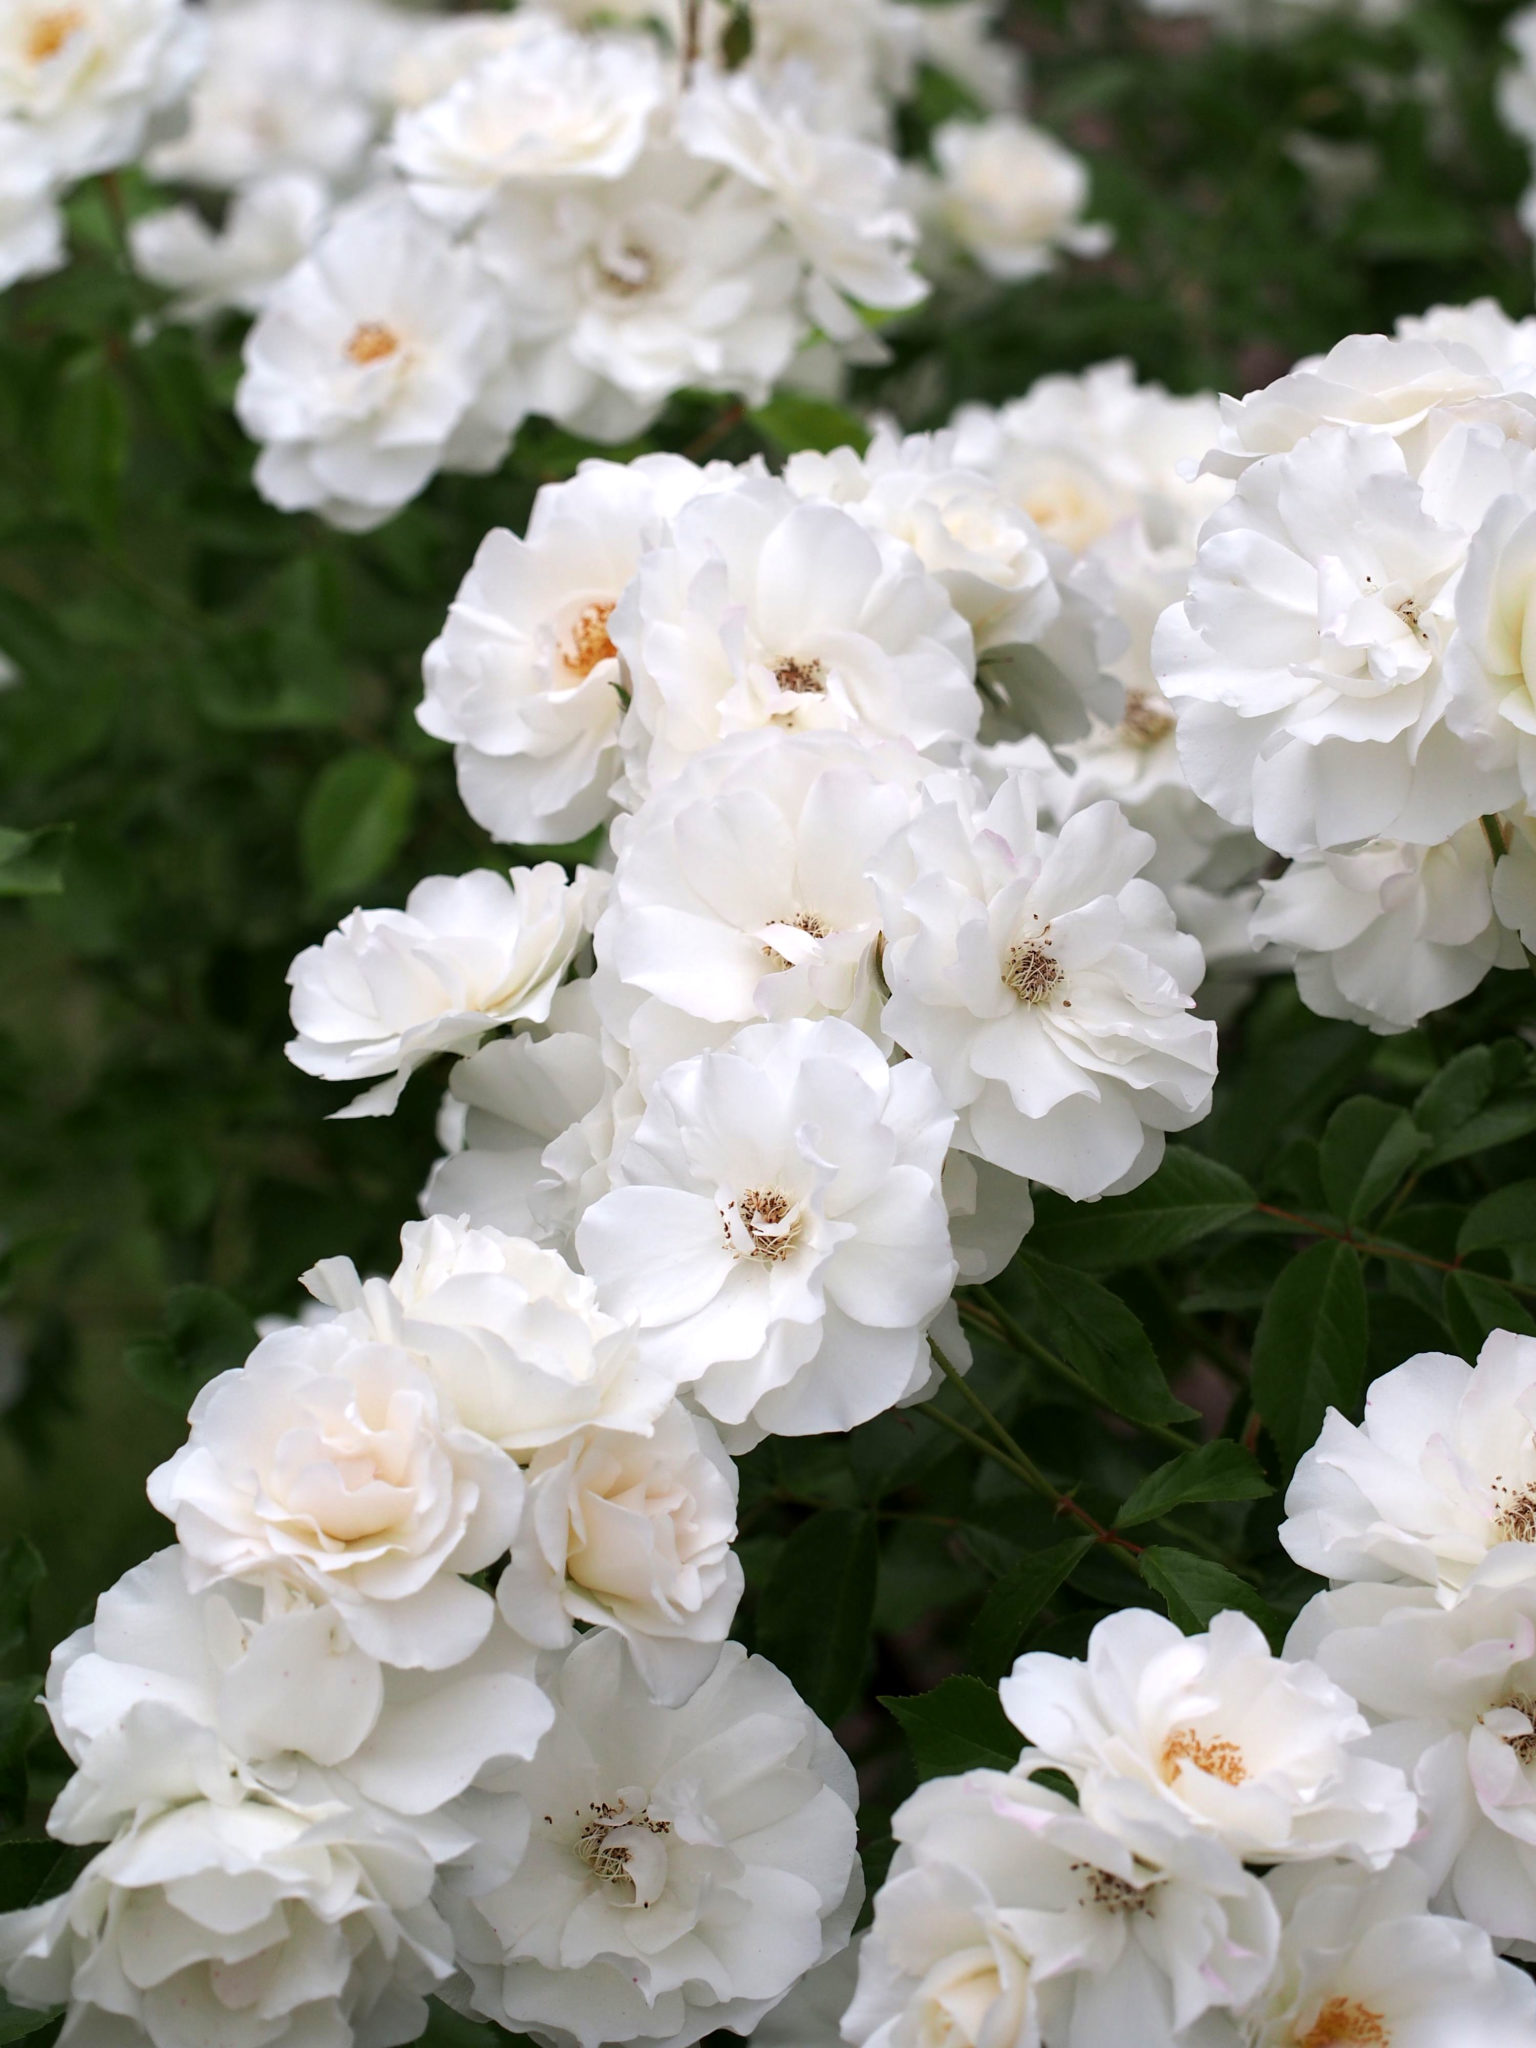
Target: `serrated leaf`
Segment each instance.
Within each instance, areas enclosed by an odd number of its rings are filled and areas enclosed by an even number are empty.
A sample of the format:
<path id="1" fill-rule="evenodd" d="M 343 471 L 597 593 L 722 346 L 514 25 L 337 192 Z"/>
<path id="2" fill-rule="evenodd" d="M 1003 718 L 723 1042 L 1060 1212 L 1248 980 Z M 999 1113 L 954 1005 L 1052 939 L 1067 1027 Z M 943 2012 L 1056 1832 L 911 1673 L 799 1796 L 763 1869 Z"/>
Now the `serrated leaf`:
<path id="1" fill-rule="evenodd" d="M 1009 1771 L 1018 1763 L 1024 1740 L 1004 1714 L 995 1688 L 970 1675 L 953 1675 L 928 1693 L 907 1697 L 880 1696 L 880 1702 L 898 1721 L 910 1745 L 919 1780 L 981 1768 Z"/>
<path id="2" fill-rule="evenodd" d="M 1036 1196 L 1036 1219 L 1029 1238 L 1030 1251 L 1069 1265 L 1105 1272 L 1157 1259 L 1240 1220 L 1253 1209 L 1255 1194 L 1241 1176 L 1185 1146 L 1170 1147 L 1158 1172 L 1133 1192 L 1092 1203 L 1074 1203 L 1040 1190 Z"/>
<path id="3" fill-rule="evenodd" d="M 1254 1588 L 1219 1563 L 1173 1547 L 1157 1546 L 1143 1550 L 1138 1562 L 1144 1580 L 1164 1601 L 1170 1617 L 1187 1635 L 1205 1631 L 1215 1613 L 1235 1609 L 1248 1615 L 1262 1628 L 1272 1645 L 1277 1645 L 1284 1630 L 1277 1616 Z"/>
<path id="4" fill-rule="evenodd" d="M 300 825 L 300 851 L 305 878 L 317 900 L 351 900 L 390 866 L 409 835 L 415 806 L 416 778 L 409 766 L 381 752 L 361 748 L 330 763 L 319 775 L 305 802 Z"/>
<path id="5" fill-rule="evenodd" d="M 995 1286 L 1025 1331 L 1055 1350 L 1074 1368 L 1102 1404 L 1133 1421 L 1172 1423 L 1190 1419 L 1196 1412 L 1172 1396 L 1142 1324 L 1120 1298 L 1082 1273 L 1036 1257 L 1026 1246 Z"/>
<path id="6" fill-rule="evenodd" d="M 874 1516 L 858 1510 L 835 1508 L 816 1512 L 788 1537 L 758 1604 L 757 1648 L 790 1679 L 812 1710 L 830 1725 L 854 1703 L 864 1667 L 877 1584 L 878 1554 Z"/>
<path id="7" fill-rule="evenodd" d="M 1359 1257 L 1352 1247 L 1339 1243 L 1320 1243 L 1299 1254 L 1282 1272 L 1264 1307 L 1254 1342 L 1251 1383 L 1254 1402 L 1290 1465 L 1314 1442 L 1330 1404 L 1351 1415 L 1358 1403 L 1364 1382 L 1367 1338 L 1367 1305 Z"/>
<path id="8" fill-rule="evenodd" d="M 1128 1498 L 1115 1518 L 1115 1526 L 1124 1528 L 1155 1520 L 1180 1506 L 1219 1501 L 1241 1501 L 1263 1498 L 1273 1491 L 1256 1460 L 1243 1446 L 1226 1439 L 1216 1439 L 1173 1459 L 1146 1477 Z"/>
<path id="9" fill-rule="evenodd" d="M 1418 1160 L 1430 1150 L 1433 1141 L 1405 1111 L 1370 1096 L 1359 1096 L 1340 1105 L 1329 1120 L 1320 1147 L 1319 1168 L 1328 1206 L 1334 1214 L 1350 1222 L 1365 1220 L 1390 1196 Z"/>
<path id="10" fill-rule="evenodd" d="M 179 1413 L 185 1414 L 198 1390 L 219 1373 L 241 1366 L 257 1340 L 251 1317 L 237 1302 L 217 1289 L 191 1284 L 172 1289 L 166 1300 L 163 1331 L 159 1335 L 130 1344 L 125 1351 L 126 1370 L 141 1386 Z"/>
<path id="11" fill-rule="evenodd" d="M 42 1680 L 35 1675 L 24 1679 L 0 1681 L 0 1827 L 9 1829 L 21 1825 L 26 1813 L 28 1794 L 27 1755 L 33 1741 L 44 1724 L 42 1710 L 36 1703 Z"/>
<path id="12" fill-rule="evenodd" d="M 0 1841 L 0 1913 L 25 1908 L 54 1893 L 59 1875 L 68 1873 L 81 1852 L 52 1839 L 14 1840 Z"/>
<path id="13" fill-rule="evenodd" d="M 1465 1216 L 1457 1236 L 1456 1246 L 1458 1253 L 1464 1255 L 1491 1249 L 1507 1249 L 1536 1242 L 1536 1179 L 1509 1184 L 1496 1190 L 1475 1205 Z"/>
<path id="14" fill-rule="evenodd" d="M 28 832 L 0 827 L 0 897 L 56 895 L 64 889 L 63 860 L 74 832 L 72 824 L 59 824 Z"/>
<path id="15" fill-rule="evenodd" d="M 1026 1629 L 1094 1543 L 1090 1536 L 1064 1542 L 1028 1556 L 1010 1568 L 990 1589 L 970 1632 L 968 1661 L 983 1678 L 999 1678 L 1010 1668 Z"/>
<path id="16" fill-rule="evenodd" d="M 1465 1270 L 1446 1276 L 1443 1294 L 1445 1320 L 1459 1352 L 1470 1361 L 1475 1359 L 1488 1335 L 1499 1328 L 1526 1335 L 1536 1335 L 1536 1321 L 1529 1307 L 1498 1281 L 1479 1273 Z"/>

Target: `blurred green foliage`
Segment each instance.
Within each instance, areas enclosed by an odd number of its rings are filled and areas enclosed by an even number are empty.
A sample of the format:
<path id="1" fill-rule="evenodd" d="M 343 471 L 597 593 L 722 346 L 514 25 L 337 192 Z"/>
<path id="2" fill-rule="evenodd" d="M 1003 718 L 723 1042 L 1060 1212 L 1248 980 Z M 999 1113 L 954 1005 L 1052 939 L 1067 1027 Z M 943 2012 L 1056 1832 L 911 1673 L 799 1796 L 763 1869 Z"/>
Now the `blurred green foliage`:
<path id="1" fill-rule="evenodd" d="M 420 875 L 507 860 L 464 817 L 446 751 L 413 724 L 420 657 L 485 530 L 522 521 L 538 483 L 570 472 L 584 450 L 547 428 L 526 433 L 499 477 L 444 480 L 377 535 L 350 538 L 261 504 L 230 408 L 240 332 L 152 328 L 156 302 L 123 263 L 124 219 L 153 196 L 129 177 L 94 181 L 73 200 L 71 267 L 0 298 L 0 643 L 22 678 L 0 694 L 0 1238 L 6 1299 L 0 1316 L 0 1641 L 17 1681 L 0 1689 L 0 1824 L 15 1819 L 18 1758 L 37 1735 L 25 1680 L 109 1580 L 166 1535 L 142 1497 L 145 1471 L 176 1444 L 189 1392 L 241 1352 L 254 1316 L 295 1306 L 299 1271 L 335 1251 L 385 1270 L 433 1150 L 430 1077 L 389 1121 L 325 1122 L 337 1095 L 284 1062 L 286 965 L 355 902 L 397 903 Z M 1105 1607 L 1148 1599 L 1190 1622 L 1235 1601 L 1274 1625 L 1301 1591 L 1272 1542 L 1284 1472 L 1322 1412 L 1419 1347 L 1472 1351 L 1492 1324 L 1536 1330 L 1536 1184 L 1521 1176 L 1536 1118 L 1532 977 L 1499 973 L 1468 1003 L 1397 1041 L 1313 1018 L 1277 983 L 1226 1038 L 1216 1112 L 1146 1194 L 1079 1210 L 1046 1199 L 1022 1264 L 968 1312 L 978 1387 L 1007 1427 L 1117 1542 L 1094 1541 L 953 1428 L 986 1431 L 952 1387 L 934 1419 L 890 1415 L 847 1438 L 766 1444 L 745 1467 L 742 1546 L 751 1588 L 743 1624 L 844 1727 L 879 1813 L 911 1785 L 914 1764 L 875 1697 L 923 1694 L 960 1667 L 994 1679 L 1023 1640 L 1074 1650 Z M 958 284 L 889 334 L 894 356 L 856 395 L 928 426 L 965 398 L 1007 399 L 1039 374 L 1123 354 L 1176 389 L 1250 387 L 1304 353 L 1442 299 L 1531 304 L 1531 253 L 1514 215 L 1527 164 L 1491 112 L 1505 4 L 1425 0 L 1389 35 L 1325 27 L 1278 48 L 1242 48 L 1113 0 L 1019 0 L 1011 26 L 1031 55 L 1035 112 L 1092 160 L 1095 215 L 1114 224 L 1113 253 L 996 297 Z M 752 416 L 713 400 L 679 400 L 646 444 L 735 456 L 838 439 L 840 419 L 822 404 L 788 397 Z M 988 1754 L 996 1702 L 974 1675 L 899 1713 L 922 1771 Z M 909 118 L 911 144 L 954 109 L 953 88 L 929 78 Z M 1196 1452 L 1192 1407 L 1223 1439 Z"/>

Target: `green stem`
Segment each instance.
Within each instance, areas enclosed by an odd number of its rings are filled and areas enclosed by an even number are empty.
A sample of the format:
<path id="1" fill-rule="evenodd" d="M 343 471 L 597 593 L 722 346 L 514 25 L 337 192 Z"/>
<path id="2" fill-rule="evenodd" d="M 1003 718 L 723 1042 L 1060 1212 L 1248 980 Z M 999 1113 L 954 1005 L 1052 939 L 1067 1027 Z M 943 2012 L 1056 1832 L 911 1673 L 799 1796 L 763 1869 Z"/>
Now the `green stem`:
<path id="1" fill-rule="evenodd" d="M 1256 1211 L 1319 1237 L 1348 1245 L 1365 1256 L 1399 1260 L 1420 1265 L 1447 1274 L 1453 1274 L 1464 1270 L 1462 1260 L 1445 1261 L 1409 1248 L 1358 1237 L 1350 1230 L 1337 1231 L 1299 1214 L 1261 1202 L 1254 1205 Z M 1536 1286 L 1511 1279 L 1501 1279 L 1498 1284 L 1515 1293 L 1536 1298 Z"/>
<path id="2" fill-rule="evenodd" d="M 988 1290 L 980 1287 L 979 1293 L 1014 1349 L 1034 1359 L 1055 1376 L 1106 1412 L 1115 1413 L 1091 1385 L 1075 1368 L 1017 1324 Z M 1153 1422 L 1122 1418 L 1139 1432 L 1179 1452 L 1186 1452 L 1193 1447 L 1188 1438 L 1169 1426 Z"/>
<path id="3" fill-rule="evenodd" d="M 1071 1495 L 1058 1489 L 1022 1448 L 930 1337 L 930 1349 L 942 1372 L 989 1427 L 1000 1449 L 947 1415 L 932 1402 L 921 1404 L 921 1411 L 992 1455 L 1053 1504 L 1058 1513 L 1072 1516 L 1093 1534 L 1095 1541 L 1125 1557 L 1133 1569 L 1141 1548 L 1103 1525 Z"/>

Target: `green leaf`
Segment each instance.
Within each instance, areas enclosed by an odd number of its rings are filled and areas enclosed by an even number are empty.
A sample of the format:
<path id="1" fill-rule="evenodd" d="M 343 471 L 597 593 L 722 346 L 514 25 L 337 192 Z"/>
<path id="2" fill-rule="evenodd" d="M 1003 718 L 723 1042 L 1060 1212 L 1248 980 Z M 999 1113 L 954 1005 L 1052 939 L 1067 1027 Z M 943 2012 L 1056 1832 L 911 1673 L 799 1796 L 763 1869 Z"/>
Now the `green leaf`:
<path id="1" fill-rule="evenodd" d="M 1462 1255 L 1493 1249 L 1503 1250 L 1536 1242 L 1536 1178 L 1510 1184 L 1496 1190 L 1479 1202 L 1466 1214 L 1457 1236 L 1457 1252 Z"/>
<path id="2" fill-rule="evenodd" d="M 1342 1103 L 1329 1120 L 1321 1145 L 1320 1170 L 1328 1205 L 1334 1214 L 1351 1222 L 1365 1220 L 1390 1196 L 1420 1157 L 1430 1150 L 1433 1141 L 1405 1111 L 1370 1096 L 1361 1096 Z"/>
<path id="3" fill-rule="evenodd" d="M 0 897 L 55 895 L 62 893 L 64 887 L 63 860 L 75 828 L 69 824 L 60 824 L 28 832 L 0 827 Z"/>
<path id="4" fill-rule="evenodd" d="M 853 1705 L 864 1668 L 877 1583 L 878 1551 L 874 1516 L 856 1509 L 833 1508 L 814 1513 L 786 1541 L 760 1599 L 757 1620 L 757 1648 L 784 1672 L 817 1715 L 830 1726 Z"/>
<path id="5" fill-rule="evenodd" d="M 1473 1362 L 1490 1332 L 1501 1328 L 1525 1335 L 1536 1335 L 1536 1323 L 1529 1309 L 1509 1289 L 1487 1276 L 1466 1269 L 1446 1276 L 1443 1298 L 1445 1320 L 1460 1353 Z"/>
<path id="6" fill-rule="evenodd" d="M 1008 1772 L 1018 1763 L 1024 1741 L 1003 1712 L 996 1689 L 971 1675 L 954 1675 L 926 1694 L 907 1697 L 881 1696 L 880 1702 L 898 1721 L 910 1745 L 920 1781 L 982 1767 Z"/>
<path id="7" fill-rule="evenodd" d="M 219 1373 L 241 1366 L 258 1339 L 251 1318 L 239 1304 L 218 1289 L 190 1283 L 172 1290 L 166 1300 L 163 1333 L 128 1345 L 124 1361 L 129 1374 L 152 1395 L 183 1415 L 199 1389 Z"/>
<path id="8" fill-rule="evenodd" d="M 1004 1276 L 1003 1296 L 1027 1332 L 1058 1352 L 1079 1374 L 1102 1404 L 1133 1421 L 1178 1422 L 1190 1419 L 1196 1412 L 1172 1396 L 1142 1324 L 1120 1298 L 1082 1273 L 1041 1259 L 1025 1248 Z"/>
<path id="9" fill-rule="evenodd" d="M 0 1993 L 0 2044 L 23 2039 L 39 2032 L 56 2021 L 63 2008 L 57 2007 L 39 2012 L 30 2011 L 14 2005 Z"/>
<path id="10" fill-rule="evenodd" d="M 1413 1117 L 1418 1126 L 1436 1140 L 1446 1139 L 1463 1127 L 1486 1102 L 1496 1081 L 1492 1049 L 1484 1044 L 1469 1047 L 1450 1060 L 1423 1089 L 1413 1104 Z"/>
<path id="11" fill-rule="evenodd" d="M 1272 1644 L 1278 1644 L 1284 1628 L 1278 1617 L 1252 1586 L 1218 1563 L 1172 1547 L 1155 1546 L 1143 1551 L 1138 1561 L 1144 1581 L 1165 1601 L 1170 1618 L 1187 1634 L 1204 1632 L 1215 1613 L 1236 1608 L 1258 1623 Z"/>
<path id="12" fill-rule="evenodd" d="M 1312 1245 L 1285 1268 L 1264 1306 L 1254 1342 L 1251 1386 L 1254 1402 L 1290 1465 L 1314 1442 L 1330 1404 L 1350 1415 L 1357 1405 L 1364 1382 L 1367 1338 L 1367 1304 L 1359 1257 L 1352 1247 L 1337 1242 Z"/>
<path id="13" fill-rule="evenodd" d="M 1243 1446 L 1226 1439 L 1216 1439 L 1173 1459 L 1146 1477 L 1127 1499 L 1114 1520 L 1117 1527 L 1129 1527 L 1157 1519 L 1179 1506 L 1206 1502 L 1251 1500 L 1265 1497 L 1273 1491 L 1254 1457 Z"/>
<path id="14" fill-rule="evenodd" d="M 1073 1203 L 1042 1190 L 1036 1194 L 1036 1219 L 1029 1238 L 1029 1250 L 1042 1256 L 1095 1271 L 1111 1271 L 1157 1259 L 1236 1222 L 1251 1211 L 1255 1198 L 1247 1183 L 1236 1173 L 1185 1146 L 1170 1147 L 1158 1172 L 1131 1193 L 1091 1203 Z"/>
<path id="15" fill-rule="evenodd" d="M 32 1743 L 44 1724 L 43 1712 L 36 1702 L 41 1683 L 40 1677 L 32 1676 L 24 1679 L 0 1681 L 0 1828 L 19 1827 L 25 1817 L 28 1798 L 27 1756 Z"/>
<path id="16" fill-rule="evenodd" d="M 0 1659 L 10 1658 L 25 1644 L 29 1630 L 31 1604 L 34 1591 L 45 1575 L 45 1565 L 37 1549 L 25 1536 L 17 1536 L 0 1547 Z"/>
<path id="17" fill-rule="evenodd" d="M 803 393 L 785 390 L 776 394 L 767 404 L 752 411 L 749 417 L 753 425 L 788 454 L 805 450 L 828 452 L 845 445 L 861 455 L 869 443 L 869 429 L 859 418 L 834 403 Z"/>
<path id="18" fill-rule="evenodd" d="M 967 1661 L 984 1677 L 998 1678 L 1010 1668 L 1026 1629 L 1091 1547 L 1094 1539 L 1083 1536 L 1025 1557 L 992 1585 L 971 1629 Z"/>
<path id="19" fill-rule="evenodd" d="M 306 800 L 300 824 L 300 846 L 303 872 L 316 899 L 351 899 L 391 865 L 409 835 L 415 807 L 416 779 L 410 767 L 381 752 L 360 749 L 332 761 L 319 775 Z"/>
<path id="20" fill-rule="evenodd" d="M 104 353 L 95 349 L 83 353 L 70 364 L 58 388 L 48 439 L 53 478 L 61 502 L 78 518 L 97 529 L 110 524 L 117 507 L 129 450 L 130 422 L 126 399 L 112 363 Z"/>
<path id="21" fill-rule="evenodd" d="M 56 1893 L 59 1876 L 67 1876 L 78 1859 L 78 1851 L 53 1839 L 13 1840 L 0 1841 L 0 1912 L 19 1910 Z"/>
<path id="22" fill-rule="evenodd" d="M 475 2020 L 460 2014 L 435 1999 L 428 2000 L 429 2020 L 426 2031 L 420 2038 L 421 2048 L 495 2048 L 495 2044 L 519 2038 L 492 2024 Z"/>

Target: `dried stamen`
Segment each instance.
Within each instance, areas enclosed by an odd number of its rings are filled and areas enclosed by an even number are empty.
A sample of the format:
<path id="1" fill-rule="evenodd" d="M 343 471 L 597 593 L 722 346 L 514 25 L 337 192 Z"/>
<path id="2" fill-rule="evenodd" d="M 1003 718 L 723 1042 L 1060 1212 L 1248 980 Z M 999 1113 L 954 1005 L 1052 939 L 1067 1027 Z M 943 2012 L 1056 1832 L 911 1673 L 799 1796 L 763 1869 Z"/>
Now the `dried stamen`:
<path id="1" fill-rule="evenodd" d="M 815 658 L 803 659 L 785 657 L 774 666 L 773 673 L 780 688 L 786 692 L 796 694 L 826 694 L 826 668 L 824 663 Z"/>
<path id="2" fill-rule="evenodd" d="M 829 936 L 831 927 L 814 912 L 800 911 L 792 917 L 774 921 L 817 938 Z M 792 963 L 773 947 L 765 945 L 761 949 L 764 956 L 776 971 L 787 969 Z"/>
<path id="3" fill-rule="evenodd" d="M 1501 1502 L 1495 1517 L 1495 1525 L 1502 1540 L 1525 1543 L 1536 1543 L 1536 1488 L 1529 1486 L 1517 1489 L 1501 1479 L 1495 1479 L 1491 1490 Z"/>
<path id="4" fill-rule="evenodd" d="M 737 1257 L 746 1256 L 772 1263 L 788 1258 L 798 1237 L 797 1219 L 792 1216 L 792 1202 L 779 1191 L 747 1189 L 738 1196 L 734 1205 L 734 1214 L 727 1212 L 723 1218 L 726 1247 Z"/>
<path id="5" fill-rule="evenodd" d="M 1523 1766 L 1536 1760 L 1536 1696 L 1516 1693 L 1498 1703 L 1500 1709 L 1514 1711 L 1524 1716 L 1531 1725 L 1527 1732 L 1502 1738 Z"/>
<path id="6" fill-rule="evenodd" d="M 1132 690 L 1126 693 L 1124 712 L 1120 730 L 1126 740 L 1137 745 L 1150 746 L 1164 739 L 1174 731 L 1176 722 L 1171 712 L 1145 693 Z"/>
<path id="7" fill-rule="evenodd" d="M 1047 999 L 1064 977 L 1061 966 L 1047 947 L 1037 943 L 1021 943 L 1010 947 L 1005 958 L 1002 976 L 1004 984 L 1025 1004 L 1038 1005 Z"/>
<path id="8" fill-rule="evenodd" d="M 1150 1901 L 1147 1889 L 1091 1864 L 1076 1861 L 1071 1867 L 1086 1880 L 1082 1903 L 1096 1905 L 1121 1914 L 1144 1911 Z"/>

